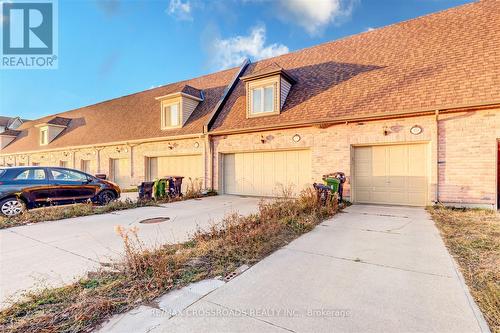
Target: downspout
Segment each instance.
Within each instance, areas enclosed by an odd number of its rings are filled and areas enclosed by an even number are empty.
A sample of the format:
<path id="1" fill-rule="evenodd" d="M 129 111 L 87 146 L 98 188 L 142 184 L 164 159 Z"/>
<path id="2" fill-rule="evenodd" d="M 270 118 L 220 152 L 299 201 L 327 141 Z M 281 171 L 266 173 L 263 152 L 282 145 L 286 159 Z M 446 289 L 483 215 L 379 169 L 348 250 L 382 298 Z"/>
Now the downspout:
<path id="1" fill-rule="evenodd" d="M 440 201 L 440 145 L 439 118 L 439 110 L 436 110 L 435 113 L 436 135 L 436 182 L 435 199 L 435 203 L 439 203 Z"/>
<path id="2" fill-rule="evenodd" d="M 205 148 L 205 161 L 206 165 L 205 166 L 205 170 L 207 171 L 206 176 L 208 178 L 206 184 L 206 189 L 214 190 L 213 189 L 213 162 L 211 137 L 207 132 L 204 146 Z"/>

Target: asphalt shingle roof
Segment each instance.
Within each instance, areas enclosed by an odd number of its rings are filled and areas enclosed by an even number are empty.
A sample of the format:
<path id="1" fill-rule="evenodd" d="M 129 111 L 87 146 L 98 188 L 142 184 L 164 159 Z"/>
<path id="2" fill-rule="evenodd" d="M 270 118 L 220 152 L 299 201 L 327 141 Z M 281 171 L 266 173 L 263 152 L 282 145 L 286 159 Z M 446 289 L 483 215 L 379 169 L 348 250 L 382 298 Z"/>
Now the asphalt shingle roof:
<path id="1" fill-rule="evenodd" d="M 245 82 L 239 82 L 212 127 L 213 131 L 240 129 L 316 120 L 379 115 L 390 112 L 403 112 L 417 110 L 432 110 L 443 107 L 500 102 L 500 0 L 484 0 L 479 2 L 466 5 L 306 49 L 253 63 L 245 71 L 244 76 L 251 76 L 274 64 L 284 69 L 297 79 L 297 83 L 293 85 L 280 115 L 247 119 L 245 109 Z"/>
<path id="2" fill-rule="evenodd" d="M 17 129 L 21 132 L 17 139 L 2 150 L 0 154 L 56 148 L 107 143 L 112 142 L 202 133 L 211 112 L 239 68 L 234 68 L 193 79 L 169 84 L 156 88 L 58 114 L 49 116 L 36 120 L 26 122 Z M 178 92 L 183 92 L 200 97 L 203 90 L 204 101 L 199 104 L 183 128 L 167 130 L 161 130 L 160 117 L 160 102 L 154 98 Z M 52 122 L 51 121 L 68 127 L 54 140 L 47 145 L 39 146 L 39 129 L 36 125 Z"/>

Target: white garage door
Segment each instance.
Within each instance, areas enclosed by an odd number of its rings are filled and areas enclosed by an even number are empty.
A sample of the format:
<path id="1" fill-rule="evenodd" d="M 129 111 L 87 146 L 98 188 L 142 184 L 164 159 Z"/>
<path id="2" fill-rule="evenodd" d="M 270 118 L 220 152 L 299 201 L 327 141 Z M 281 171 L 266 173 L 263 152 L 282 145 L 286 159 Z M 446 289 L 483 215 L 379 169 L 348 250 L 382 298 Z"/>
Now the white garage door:
<path id="1" fill-rule="evenodd" d="M 355 147 L 354 152 L 354 179 L 353 183 L 354 201 L 360 203 L 369 203 L 422 206 L 427 205 L 428 183 L 428 149 L 426 144 L 412 144 L 410 145 L 397 145 L 362 147 Z"/>
<path id="2" fill-rule="evenodd" d="M 172 156 L 156 157 L 150 157 L 148 162 L 149 166 L 148 179 L 152 180 L 169 176 L 184 176 L 182 188 L 183 194 L 191 183 L 195 183 L 199 184 L 203 179 L 203 162 L 202 155 L 196 155 Z"/>
<path id="3" fill-rule="evenodd" d="M 256 152 L 225 154 L 223 164 L 224 192 L 230 194 L 260 196 L 282 196 L 284 188 L 290 188 L 295 196 L 303 189 L 311 184 L 311 154 L 309 150 L 296 150 L 294 151 Z"/>
<path id="4" fill-rule="evenodd" d="M 110 177 L 111 181 L 115 182 L 122 188 L 128 188 L 132 186 L 131 182 L 130 173 L 130 160 L 127 158 L 123 158 L 119 159 L 110 159 Z"/>

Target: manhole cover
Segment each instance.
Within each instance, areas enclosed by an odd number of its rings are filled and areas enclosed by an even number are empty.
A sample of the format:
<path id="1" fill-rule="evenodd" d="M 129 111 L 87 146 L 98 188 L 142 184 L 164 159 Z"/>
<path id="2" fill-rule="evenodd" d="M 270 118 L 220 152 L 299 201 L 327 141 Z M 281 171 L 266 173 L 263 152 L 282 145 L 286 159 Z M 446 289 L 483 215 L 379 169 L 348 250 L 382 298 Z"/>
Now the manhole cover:
<path id="1" fill-rule="evenodd" d="M 165 222 L 170 220 L 170 218 L 168 217 L 157 217 L 153 218 L 145 219 L 139 222 L 139 223 L 144 224 L 153 224 Z"/>

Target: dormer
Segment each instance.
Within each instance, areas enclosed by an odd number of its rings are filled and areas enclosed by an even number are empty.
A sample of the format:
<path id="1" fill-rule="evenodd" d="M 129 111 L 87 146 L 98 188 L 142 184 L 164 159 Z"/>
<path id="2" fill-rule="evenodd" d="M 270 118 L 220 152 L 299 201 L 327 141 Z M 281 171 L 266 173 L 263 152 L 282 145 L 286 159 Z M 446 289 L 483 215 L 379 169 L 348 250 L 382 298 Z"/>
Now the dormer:
<path id="1" fill-rule="evenodd" d="M 0 133 L 10 129 L 11 130 L 15 130 L 22 125 L 23 121 L 20 117 L 10 117 L 0 116 Z"/>
<path id="2" fill-rule="evenodd" d="M 47 122 L 34 126 L 39 128 L 39 144 L 42 146 L 47 145 L 51 142 L 61 133 L 66 129 L 71 121 L 71 119 L 62 117 L 56 117 Z"/>
<path id="3" fill-rule="evenodd" d="M 291 87 L 296 81 L 292 76 L 276 63 L 272 64 L 256 72 L 241 78 L 246 87 L 246 112 L 247 118 L 275 115 L 280 114 Z"/>
<path id="4" fill-rule="evenodd" d="M 13 117 L 15 118 L 11 118 L 11 119 L 8 123 L 6 127 L 6 129 L 9 129 L 14 130 L 21 126 L 22 125 L 24 121 L 19 117 Z"/>
<path id="5" fill-rule="evenodd" d="M 155 98 L 160 101 L 161 123 L 161 129 L 165 130 L 183 127 L 200 102 L 204 100 L 203 91 L 187 85 L 185 85 L 180 91 Z"/>
<path id="6" fill-rule="evenodd" d="M 7 129 L 1 133 L 0 134 L 0 150 L 5 148 L 7 146 L 13 141 L 14 141 L 21 132 L 20 131 Z"/>

